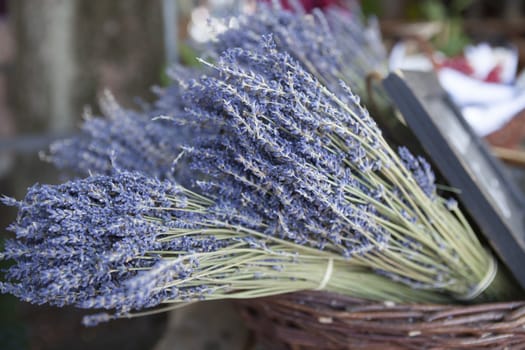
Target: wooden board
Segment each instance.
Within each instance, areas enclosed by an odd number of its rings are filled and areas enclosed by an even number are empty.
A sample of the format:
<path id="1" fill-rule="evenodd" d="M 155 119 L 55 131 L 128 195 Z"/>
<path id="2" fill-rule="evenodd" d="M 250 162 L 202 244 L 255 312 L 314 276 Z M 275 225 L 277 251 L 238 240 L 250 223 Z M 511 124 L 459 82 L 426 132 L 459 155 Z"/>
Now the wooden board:
<path id="1" fill-rule="evenodd" d="M 523 288 L 525 287 L 525 198 L 517 186 L 507 177 L 501 164 L 491 155 L 483 141 L 473 131 L 461 115 L 439 83 L 433 72 L 420 72 L 404 71 L 391 74 L 383 80 L 383 86 L 413 132 L 441 174 L 450 185 L 460 190 L 458 197 L 462 205 L 501 259 L 506 264 Z"/>

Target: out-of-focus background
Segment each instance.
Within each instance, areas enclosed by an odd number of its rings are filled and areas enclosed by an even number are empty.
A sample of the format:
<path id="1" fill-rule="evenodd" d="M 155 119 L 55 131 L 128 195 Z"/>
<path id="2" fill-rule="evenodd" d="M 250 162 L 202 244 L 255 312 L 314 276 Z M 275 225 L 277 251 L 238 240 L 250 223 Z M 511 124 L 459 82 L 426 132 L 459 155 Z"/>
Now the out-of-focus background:
<path id="1" fill-rule="evenodd" d="M 191 43 L 203 42 L 210 37 L 207 21 L 209 17 L 230 15 L 253 8 L 255 0 L 29 0 L 0 0 L 0 193 L 19 198 L 23 197 L 27 187 L 34 183 L 57 183 L 61 175 L 50 165 L 39 160 L 38 153 L 46 150 L 51 141 L 77 133 L 85 109 L 98 114 L 97 99 L 106 88 L 126 107 L 139 108 L 153 98 L 151 86 L 168 84 L 165 69 L 172 63 L 192 64 L 195 52 Z M 93 328 L 84 328 L 80 323 L 83 311 L 34 306 L 19 302 L 9 296 L 0 295 L 0 349 L 29 349 L 36 350 L 69 349 L 229 349 L 253 348 L 250 338 L 230 305 L 226 303 L 208 304 L 174 314 L 115 321 Z M 431 43 L 432 49 L 452 58 L 461 56 L 465 45 L 481 43 L 513 48 L 517 76 L 525 65 L 525 2 L 518 0 L 437 0 L 427 1 L 405 0 L 361 0 L 364 14 L 378 16 L 387 49 L 393 48 L 399 39 L 417 35 Z M 519 149 L 525 134 L 525 123 L 522 109 L 518 108 L 504 123 L 482 135 L 494 144 L 506 148 Z M 10 235 L 3 229 L 14 219 L 15 213 L 10 208 L 0 207 L 0 238 Z M 313 0 L 304 3 L 322 6 L 343 1 Z M 460 69 L 464 61 L 451 60 L 448 64 Z"/>

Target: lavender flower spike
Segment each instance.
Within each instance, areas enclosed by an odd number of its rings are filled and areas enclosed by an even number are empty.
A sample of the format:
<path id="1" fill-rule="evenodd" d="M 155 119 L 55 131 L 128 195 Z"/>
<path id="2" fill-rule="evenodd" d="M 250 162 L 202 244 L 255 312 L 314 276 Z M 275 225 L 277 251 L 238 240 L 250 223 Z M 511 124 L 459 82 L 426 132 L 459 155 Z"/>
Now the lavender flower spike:
<path id="1" fill-rule="evenodd" d="M 165 249 L 169 243 L 160 243 L 157 238 L 168 229 L 162 222 L 168 219 L 164 213 L 154 209 L 156 207 L 171 206 L 175 198 L 178 203 L 187 203 L 188 199 L 178 185 L 147 178 L 137 173 L 120 172 L 110 176 L 96 176 L 59 185 L 36 185 L 30 188 L 24 200 L 16 203 L 8 199 L 2 200 L 5 204 L 17 206 L 19 210 L 17 220 L 9 227 L 16 235 L 16 239 L 7 240 L 2 259 L 13 259 L 17 263 L 10 267 L 6 274 L 7 282 L 1 282 L 2 292 L 14 294 L 24 300 L 38 304 L 47 303 L 58 305 L 72 304 L 79 305 L 105 291 L 118 291 L 120 282 L 136 274 L 135 270 L 151 267 L 159 258 L 153 255 L 145 259 L 147 252 Z M 116 301 L 113 307 L 124 307 Z M 178 217 L 170 214 L 169 219 Z M 185 220 L 180 215 L 180 222 Z"/>
<path id="2" fill-rule="evenodd" d="M 142 113 L 125 109 L 117 104 L 111 94 L 107 93 L 100 103 L 106 118 L 94 117 L 87 115 L 80 134 L 69 139 L 58 141 L 51 145 L 50 154 L 45 157 L 56 165 L 59 169 L 71 170 L 80 175 L 97 174 L 110 175 L 117 168 L 129 171 L 138 171 L 146 175 L 163 179 L 173 179 L 175 175 L 173 168 L 175 159 L 180 151 L 179 147 L 184 138 L 182 129 L 169 120 L 152 120 L 152 114 L 156 116 L 165 114 L 180 113 L 178 100 L 172 101 L 175 105 L 161 105 L 150 111 Z M 169 90 L 171 95 L 176 95 L 178 90 L 174 88 Z"/>

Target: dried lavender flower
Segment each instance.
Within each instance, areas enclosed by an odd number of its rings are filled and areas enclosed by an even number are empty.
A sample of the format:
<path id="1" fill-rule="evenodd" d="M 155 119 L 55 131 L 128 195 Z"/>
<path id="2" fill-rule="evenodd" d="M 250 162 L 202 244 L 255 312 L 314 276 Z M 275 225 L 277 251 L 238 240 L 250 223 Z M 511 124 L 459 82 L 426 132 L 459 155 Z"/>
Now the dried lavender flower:
<path id="1" fill-rule="evenodd" d="M 96 176 L 55 186 L 47 185 L 36 185 L 30 188 L 24 200 L 16 203 L 19 211 L 17 221 L 9 227 L 16 235 L 16 240 L 8 240 L 2 258 L 16 260 L 17 264 L 8 270 L 6 277 L 18 283 L 2 283 L 2 290 L 34 303 L 49 303 L 59 305 L 79 302 L 95 295 L 101 290 L 115 288 L 115 275 L 128 276 L 130 269 L 149 266 L 157 260 L 153 257 L 149 260 L 135 260 L 147 252 L 159 249 L 163 246 L 155 238 L 166 229 L 155 222 L 144 220 L 144 216 L 156 217 L 161 220 L 162 216 L 148 208 L 170 202 L 169 196 L 184 196 L 176 185 L 158 182 L 133 173 L 119 173 L 112 176 Z"/>
<path id="2" fill-rule="evenodd" d="M 192 175 L 185 172 L 186 166 L 175 166 L 174 161 L 180 161 L 180 151 L 178 147 L 183 143 L 189 143 L 198 135 L 217 132 L 205 124 L 197 123 L 185 114 L 186 101 L 181 95 L 181 88 L 177 82 L 165 88 L 155 88 L 159 98 L 145 112 L 138 112 L 122 109 L 109 94 L 101 103 L 105 118 L 88 118 L 83 126 L 81 135 L 53 144 L 48 159 L 61 169 L 73 170 L 76 174 L 85 175 L 93 173 L 110 174 L 115 166 L 124 170 L 137 171 L 154 177 L 174 179 L 186 185 Z M 347 84 L 362 88 L 366 73 L 377 68 L 386 61 L 377 28 L 365 26 L 359 17 L 360 11 L 356 4 L 352 4 L 351 11 L 327 10 L 325 14 L 315 10 L 313 15 L 295 14 L 276 7 L 262 5 L 258 6 L 256 13 L 240 15 L 235 21 L 236 25 L 218 36 L 209 49 L 209 55 L 217 57 L 227 48 L 240 47 L 255 51 L 259 46 L 260 36 L 272 34 L 277 48 L 288 52 L 300 62 L 308 71 L 316 76 L 334 91 L 340 92 L 339 78 L 345 80 Z M 200 74 L 204 71 L 185 67 L 172 67 L 168 74 L 176 81 L 186 81 Z M 205 71 L 209 76 L 214 71 Z"/>
<path id="3" fill-rule="evenodd" d="M 187 100 L 194 103 L 188 110 L 199 122 L 214 125 L 221 134 L 204 136 L 185 151 L 192 156 L 192 169 L 205 172 L 212 179 L 201 183 L 206 190 L 215 189 L 216 198 L 226 198 L 237 207 L 254 209 L 268 226 L 264 233 L 303 245 L 338 253 L 393 279 L 407 284 L 414 288 L 438 290 L 459 296 L 468 294 L 483 278 L 492 258 L 472 232 L 466 221 L 449 212 L 435 192 L 434 176 L 428 164 L 421 158 L 415 158 L 403 147 L 398 156 L 382 137 L 381 132 L 366 110 L 360 105 L 359 98 L 342 82 L 341 89 L 347 94 L 344 99 L 333 93 L 318 81 L 287 53 L 279 50 L 272 36 L 265 36 L 256 51 L 239 48 L 228 49 L 213 63 L 204 63 L 216 70 L 216 74 L 188 82 Z M 418 249 L 406 250 L 407 238 L 419 242 Z"/>
<path id="4" fill-rule="evenodd" d="M 352 1 L 349 9 L 338 6 L 329 7 L 322 11 L 315 9 L 311 15 L 305 15 L 302 11 L 293 12 L 287 11 L 278 6 L 265 4 L 260 4 L 253 14 L 242 14 L 236 17 L 234 21 L 229 21 L 230 25 L 227 31 L 220 33 L 211 44 L 209 55 L 216 58 L 227 49 L 237 47 L 252 51 L 258 50 L 261 36 L 272 35 L 277 49 L 288 53 L 296 60 L 310 73 L 333 92 L 340 93 L 339 80 L 344 80 L 346 84 L 360 92 L 364 92 L 366 75 L 373 71 L 386 72 L 387 54 L 381 40 L 381 36 L 376 20 L 371 19 L 366 26 L 361 17 L 362 13 L 357 3 Z"/>
<path id="5" fill-rule="evenodd" d="M 150 176 L 162 178 L 174 178 L 173 163 L 180 151 L 177 146 L 184 140 L 180 131 L 170 120 L 159 120 L 155 121 L 147 114 L 124 109 L 118 105 L 109 93 L 100 104 L 107 118 L 95 117 L 88 117 L 82 127 L 82 133 L 78 136 L 54 143 L 51 147 L 50 154 L 47 158 L 60 168 L 72 170 L 78 174 L 85 175 L 90 173 L 103 174 L 111 174 L 115 167 L 131 171 L 139 171 Z"/>

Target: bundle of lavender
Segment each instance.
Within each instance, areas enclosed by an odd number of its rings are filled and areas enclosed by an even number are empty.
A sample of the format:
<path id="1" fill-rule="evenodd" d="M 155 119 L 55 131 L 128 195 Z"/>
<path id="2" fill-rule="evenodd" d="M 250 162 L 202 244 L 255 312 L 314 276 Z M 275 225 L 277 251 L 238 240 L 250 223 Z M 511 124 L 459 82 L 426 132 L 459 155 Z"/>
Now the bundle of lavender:
<path id="1" fill-rule="evenodd" d="M 169 181 L 161 181 L 133 172 L 122 171 L 109 176 L 99 175 L 58 185 L 34 186 L 30 188 L 25 199 L 20 202 L 5 198 L 4 203 L 18 207 L 18 218 L 10 228 L 16 235 L 16 239 L 8 240 L 0 258 L 16 262 L 7 270 L 5 282 L 0 282 L 1 293 L 10 293 L 27 302 L 60 306 L 73 305 L 82 308 L 115 310 L 114 314 L 103 313 L 85 317 L 84 323 L 90 325 L 120 317 L 131 317 L 160 311 L 131 312 L 164 304 L 168 309 L 191 301 L 231 298 L 251 298 L 308 289 L 321 289 L 380 300 L 402 301 L 408 296 L 415 301 L 443 301 L 444 297 L 424 291 L 416 291 L 356 266 L 348 265 L 343 257 L 263 234 L 267 227 L 254 212 L 228 206 L 227 202 L 219 204 Z"/>
<path id="2" fill-rule="evenodd" d="M 498 271 L 495 258 L 480 242 L 453 200 L 446 200 L 437 195 L 432 171 L 424 159 L 413 157 L 405 147 L 395 153 L 383 138 L 376 124 L 359 102 L 359 98 L 342 82 L 346 96 L 340 97 L 321 84 L 288 54 L 278 51 L 272 38 L 268 36 L 259 50 L 229 49 L 214 64 L 203 62 L 217 71 L 217 76 L 208 76 L 188 82 L 187 99 L 193 101 L 191 113 L 196 119 L 221 131 L 220 135 L 204 136 L 185 151 L 193 158 L 192 167 L 215 179 L 200 183 L 203 191 L 216 191 L 218 197 L 228 198 L 238 207 L 253 207 L 269 226 L 267 234 L 344 256 L 350 265 L 369 268 L 373 272 L 403 283 L 413 288 L 437 291 L 462 300 L 471 300 L 475 298 L 502 299 L 512 290 L 510 282 Z"/>
<path id="3" fill-rule="evenodd" d="M 241 14 L 226 22 L 228 30 L 219 34 L 210 44 L 209 54 L 214 60 L 227 49 L 237 47 L 249 50 L 257 50 L 261 36 L 272 34 L 277 49 L 288 53 L 323 84 L 333 92 L 340 92 L 339 80 L 342 80 L 361 93 L 365 92 L 365 81 L 368 74 L 375 71 L 387 72 L 387 53 L 382 43 L 381 36 L 377 21 L 372 17 L 367 24 L 363 21 L 362 14 L 357 1 L 347 1 L 345 6 L 334 5 L 323 10 L 316 8 L 310 14 L 306 14 L 300 4 L 296 4 L 294 12 L 283 10 L 278 1 L 271 5 L 260 4 L 253 14 Z"/>
<path id="4" fill-rule="evenodd" d="M 152 106 L 147 106 L 146 110 L 138 111 L 126 109 L 119 105 L 110 92 L 106 92 L 100 102 L 100 107 L 103 113 L 103 117 L 95 117 L 87 112 L 84 116 L 84 122 L 80 133 L 74 137 L 54 142 L 50 148 L 50 152 L 41 154 L 42 159 L 51 162 L 58 168 L 78 176 L 87 176 L 91 174 L 112 174 L 116 168 L 139 172 L 146 175 L 160 179 L 178 180 L 180 184 L 186 184 L 191 176 L 185 167 L 180 166 L 182 162 L 179 157 L 181 144 L 192 139 L 195 132 L 203 133 L 203 127 L 192 125 L 188 118 L 184 118 L 188 125 L 175 124 L 165 118 L 157 118 L 161 116 L 183 116 L 185 106 L 182 100 L 182 92 L 177 83 L 163 89 L 157 88 L 158 98 Z M 189 69 L 179 71 L 186 78 L 193 77 L 196 73 Z"/>
<path id="5" fill-rule="evenodd" d="M 342 93 L 339 81 L 343 81 L 361 94 L 365 92 L 365 76 L 373 70 L 385 71 L 386 54 L 381 42 L 379 29 L 373 19 L 366 27 L 362 20 L 360 10 L 355 0 L 346 8 L 328 8 L 323 12 L 317 9 L 311 14 L 305 14 L 299 7 L 295 13 L 283 10 L 277 2 L 272 5 L 260 4 L 253 14 L 240 14 L 231 21 L 228 30 L 220 34 L 207 46 L 206 55 L 213 60 L 218 59 L 223 51 L 236 46 L 251 51 L 259 49 L 261 36 L 272 34 L 277 48 L 281 51 L 287 52 L 299 62 L 304 68 L 332 91 Z M 140 113 L 124 109 L 108 94 L 101 100 L 101 108 L 105 117 L 87 116 L 80 136 L 54 143 L 45 158 L 61 169 L 67 169 L 84 176 L 91 174 L 112 174 L 114 165 L 123 169 L 139 171 L 145 174 L 163 179 L 176 179 L 185 184 L 188 176 L 184 167 L 173 167 L 179 159 L 179 146 L 190 141 L 195 136 L 204 132 L 215 133 L 214 129 L 203 131 L 204 127 L 185 115 L 187 100 L 182 97 L 182 90 L 177 82 L 165 88 L 155 87 L 158 98 L 151 107 Z M 173 67 L 167 72 L 175 81 L 188 80 L 204 72 L 183 67 Z M 176 124 L 165 121 L 166 117 L 179 120 Z M 215 71 L 206 71 L 209 76 Z"/>

